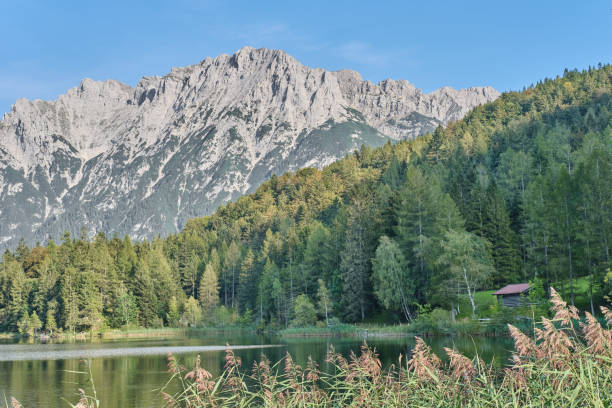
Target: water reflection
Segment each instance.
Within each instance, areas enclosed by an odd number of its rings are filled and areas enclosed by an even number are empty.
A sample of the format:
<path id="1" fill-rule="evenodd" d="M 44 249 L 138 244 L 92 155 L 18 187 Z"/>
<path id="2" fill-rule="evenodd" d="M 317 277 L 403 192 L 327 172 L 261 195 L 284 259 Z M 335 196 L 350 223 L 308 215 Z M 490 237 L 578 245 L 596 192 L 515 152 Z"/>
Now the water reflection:
<path id="1" fill-rule="evenodd" d="M 146 347 L 126 347 L 91 349 L 66 349 L 54 350 L 50 347 L 44 347 L 44 350 L 31 350 L 35 347 L 28 345 L 19 345 L 15 346 L 8 346 L 0 348 L 0 361 L 41 360 L 80 359 L 91 359 L 105 357 L 165 355 L 169 353 L 176 354 L 193 353 L 216 352 L 223 351 L 228 347 L 224 346 L 168 346 Z M 231 347 L 233 351 L 248 349 L 260 349 L 276 347 L 280 347 L 283 345 L 238 345 Z"/>
<path id="2" fill-rule="evenodd" d="M 79 357 L 92 356 L 91 368 L 101 406 L 112 407 L 159 407 L 164 406 L 158 391 L 168 380 L 166 351 L 175 351 L 178 362 L 189 367 L 196 357 L 200 353 L 202 365 L 214 375 L 218 375 L 223 368 L 225 343 L 244 347 L 233 347 L 247 369 L 264 354 L 273 362 L 279 361 L 289 350 L 297 364 L 305 364 L 309 356 L 320 363 L 321 368 L 326 369 L 325 356 L 331 347 L 346 356 L 353 350 L 358 353 L 359 348 L 363 343 L 363 339 L 347 338 L 301 338 L 283 339 L 273 336 L 230 333 L 175 339 L 105 341 L 92 343 L 52 344 L 0 344 L 0 395 L 15 396 L 26 406 L 47 407 L 67 406 L 62 397 L 75 402 L 78 388 L 88 388 L 89 375 L 74 373 L 86 369 Z M 472 358 L 476 352 L 482 359 L 499 367 L 507 362 L 513 344 L 507 339 L 456 337 L 437 337 L 426 340 L 439 356 L 443 357 L 443 347 L 454 347 Z M 412 337 L 366 339 L 368 344 L 376 349 L 384 366 L 397 363 L 399 354 L 408 355 L 415 343 Z M 257 345 L 280 345 L 271 348 Z M 47 355 L 50 359 L 39 359 Z"/>

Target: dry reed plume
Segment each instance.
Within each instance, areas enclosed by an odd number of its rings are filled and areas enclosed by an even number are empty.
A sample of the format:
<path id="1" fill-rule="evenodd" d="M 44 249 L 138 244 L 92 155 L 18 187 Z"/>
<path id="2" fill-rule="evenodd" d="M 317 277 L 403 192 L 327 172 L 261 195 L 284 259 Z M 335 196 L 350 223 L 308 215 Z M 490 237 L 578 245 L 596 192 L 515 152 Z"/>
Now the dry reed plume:
<path id="1" fill-rule="evenodd" d="M 351 352 L 348 359 L 331 349 L 325 361 L 334 367 L 330 372 L 321 372 L 310 357 L 305 369 L 298 365 L 288 352 L 281 367 L 271 364 L 265 357 L 254 364 L 250 374 L 241 372 L 239 362 L 228 346 L 225 371 L 215 382 L 207 376 L 197 377 L 198 361 L 191 375 L 182 377 L 185 381 L 183 391 L 172 398 L 169 405 L 184 407 L 224 406 L 239 407 L 261 406 L 266 407 L 336 407 L 347 406 L 362 407 L 447 406 L 500 407 L 547 406 L 606 407 L 612 405 L 612 332 L 603 326 L 588 312 L 578 331 L 574 326 L 579 317 L 576 308 L 567 305 L 555 290 L 551 288 L 552 319 L 542 318 L 540 327 L 534 328 L 535 340 L 511 325 L 507 326 L 516 346 L 510 366 L 502 371 L 486 366 L 476 357 L 474 361 L 453 349 L 445 348 L 448 362 L 444 365 L 422 338 L 418 337 L 410 359 L 406 361 L 401 355 L 397 363 L 384 371 L 375 350 L 364 344 L 359 355 Z M 605 317 L 612 322 L 612 311 L 602 308 Z M 214 388 L 214 398 L 205 397 L 212 394 Z M 172 367 L 179 366 L 172 360 Z"/>

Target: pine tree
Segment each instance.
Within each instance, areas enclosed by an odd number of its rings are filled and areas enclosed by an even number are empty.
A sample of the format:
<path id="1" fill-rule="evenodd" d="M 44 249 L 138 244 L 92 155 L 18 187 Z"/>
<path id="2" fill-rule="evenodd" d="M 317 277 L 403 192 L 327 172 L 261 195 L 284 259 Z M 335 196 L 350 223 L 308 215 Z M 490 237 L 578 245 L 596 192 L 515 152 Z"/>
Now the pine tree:
<path id="1" fill-rule="evenodd" d="M 45 320 L 45 330 L 51 335 L 57 330 L 57 326 L 56 319 L 55 315 L 57 311 L 57 303 L 55 300 L 51 300 L 47 306 L 47 310 Z"/>
<path id="2" fill-rule="evenodd" d="M 272 289 L 271 296 L 274 301 L 278 322 L 284 322 L 286 327 L 288 324 L 289 312 L 287 306 L 287 302 L 284 289 L 279 277 L 276 277 L 272 283 Z"/>
<path id="3" fill-rule="evenodd" d="M 96 277 L 92 271 L 88 271 L 80 274 L 81 276 L 78 294 L 79 312 L 79 325 L 86 327 L 93 331 L 100 327 L 103 320 L 102 312 L 103 308 L 102 293 L 101 295 L 99 287 L 96 283 Z"/>
<path id="4" fill-rule="evenodd" d="M 166 319 L 169 327 L 178 327 L 180 316 L 179 307 L 178 302 L 176 296 L 172 296 L 169 302 L 169 310 Z"/>
<path id="5" fill-rule="evenodd" d="M 510 148 L 500 155 L 500 163 L 497 169 L 499 182 L 501 188 L 505 195 L 505 200 L 511 204 L 511 207 L 520 208 L 525 196 L 526 190 L 532 176 L 533 162 L 533 158 L 529 152 L 519 151 Z"/>
<path id="6" fill-rule="evenodd" d="M 196 296 L 196 283 L 198 279 L 200 263 L 201 261 L 199 257 L 195 254 L 191 254 L 180 269 L 181 273 L 181 279 L 183 283 L 183 286 L 189 296 L 194 297 Z"/>
<path id="7" fill-rule="evenodd" d="M 485 228 L 487 209 L 489 202 L 489 197 L 487 193 L 491 182 L 488 170 L 482 165 L 478 165 L 475 169 L 474 182 L 471 187 L 468 194 L 468 201 L 467 208 L 464 214 L 466 219 L 466 229 L 471 232 L 475 233 L 476 235 L 483 236 Z"/>
<path id="8" fill-rule="evenodd" d="M 41 329 L 42 325 L 42 323 L 39 317 L 36 312 L 37 311 L 33 311 L 32 314 L 29 319 L 29 327 L 32 332 L 33 335 L 36 335 L 36 332 Z"/>
<path id="9" fill-rule="evenodd" d="M 308 236 L 301 266 L 302 273 L 303 272 L 301 281 L 303 282 L 302 291 L 307 294 L 316 290 L 316 283 L 319 278 L 330 279 L 332 272 L 332 266 L 333 260 L 329 246 L 331 239 L 329 230 L 319 222 L 315 221 L 311 225 L 310 232 Z"/>
<path id="10" fill-rule="evenodd" d="M 399 193 L 395 212 L 397 221 L 396 230 L 396 241 L 400 247 L 407 262 L 406 266 L 409 273 L 409 279 L 414 285 L 414 295 L 416 302 L 423 304 L 427 302 L 427 296 L 433 271 L 432 266 L 439 250 L 439 242 L 448 230 L 460 228 L 464 225 L 458 210 L 449 195 L 442 192 L 439 184 L 434 177 L 425 177 L 421 170 L 413 166 L 409 166 L 406 173 L 406 181 L 402 189 Z"/>
<path id="11" fill-rule="evenodd" d="M 356 197 L 352 205 L 349 209 L 348 214 L 345 245 L 341 255 L 341 263 L 340 267 L 343 291 L 341 300 L 344 306 L 346 318 L 350 321 L 364 320 L 367 311 L 369 290 L 368 278 L 371 270 L 372 247 L 373 229 L 373 215 L 366 199 L 361 197 Z"/>
<path id="12" fill-rule="evenodd" d="M 201 277 L 198 291 L 199 301 L 205 316 L 212 317 L 216 308 L 219 303 L 219 288 L 217 272 L 212 263 L 208 263 L 205 268 L 204 274 Z"/>
<path id="13" fill-rule="evenodd" d="M 29 291 L 27 279 L 20 263 L 15 260 L 4 263 L 4 268 L 6 268 L 6 272 L 8 283 L 8 295 L 7 312 L 8 316 L 7 326 L 10 328 L 15 329 L 20 321 L 25 318 L 24 316 L 28 315 L 28 303 Z"/>
<path id="14" fill-rule="evenodd" d="M 240 267 L 240 272 L 236 297 L 239 304 L 240 310 L 246 311 L 246 309 L 255 310 L 254 297 L 257 293 L 257 276 L 255 276 L 255 256 L 252 250 L 249 249 Z"/>
<path id="15" fill-rule="evenodd" d="M 427 259 L 433 234 L 434 220 L 434 215 L 432 211 L 433 198 L 427 181 L 420 170 L 410 165 L 406 173 L 406 181 L 402 189 L 399 193 L 396 210 L 397 225 L 396 230 L 397 238 L 403 252 L 410 261 L 406 266 L 411 272 L 410 278 L 414 283 L 417 290 L 415 294 L 418 302 L 425 302 L 425 292 L 428 284 L 430 272 L 427 266 Z"/>
<path id="16" fill-rule="evenodd" d="M 30 327 L 30 320 L 29 315 L 26 311 L 20 318 L 16 325 L 18 333 L 24 336 L 32 336 L 33 332 Z"/>
<path id="17" fill-rule="evenodd" d="M 610 264 L 609 247 L 610 232 L 612 219 L 609 215 L 609 210 L 612 206 L 612 174 L 610 165 L 612 161 L 612 149 L 605 150 L 604 143 L 597 135 L 587 134 L 582 149 L 578 152 L 579 161 L 577 170 L 574 174 L 575 184 L 579 190 L 576 209 L 582 216 L 577 219 L 576 238 L 581 247 L 581 259 L 582 269 L 588 271 L 589 281 L 589 296 L 591 312 L 595 313 L 594 298 L 594 287 L 603 280 L 605 269 Z"/>
<path id="18" fill-rule="evenodd" d="M 144 261 L 140 261 L 136 264 L 135 271 L 135 279 L 133 291 L 136 297 L 139 315 L 139 323 L 145 327 L 150 327 L 155 324 L 158 314 L 158 299 L 155 288 L 148 265 Z"/>
<path id="19" fill-rule="evenodd" d="M 236 307 L 236 290 L 238 282 L 238 277 L 240 273 L 241 253 L 239 246 L 237 245 L 235 241 L 232 241 L 229 247 L 225 257 L 225 262 L 224 268 L 229 271 L 229 275 L 230 275 L 228 283 L 232 290 L 225 289 L 225 298 L 224 300 L 227 307 L 227 300 L 228 296 L 227 292 L 230 292 L 231 300 L 231 307 L 234 308 Z"/>
<path id="20" fill-rule="evenodd" d="M 520 272 L 521 268 L 520 252 L 518 246 L 518 238 L 511 228 L 509 215 L 506 209 L 504 201 L 495 184 L 491 183 L 487 191 L 487 198 L 483 229 L 481 232 L 481 236 L 487 239 L 490 244 L 490 251 L 494 263 L 495 271 L 492 282 L 496 287 L 500 287 L 506 284 L 518 282 L 522 277 L 524 281 L 527 276 L 521 276 Z"/>
<path id="21" fill-rule="evenodd" d="M 394 156 L 382 176 L 381 181 L 389 186 L 392 190 L 396 190 L 400 189 L 403 184 L 406 170 L 405 162 L 400 162 L 397 157 Z"/>
<path id="22" fill-rule="evenodd" d="M 550 286 L 552 282 L 551 259 L 555 221 L 551 207 L 551 202 L 550 197 L 544 176 L 538 175 L 534 179 L 527 187 L 525 195 L 524 210 L 525 217 L 524 226 L 522 233 L 522 239 L 526 246 L 529 266 L 534 277 L 542 277 L 545 281 L 546 287 Z"/>
<path id="23" fill-rule="evenodd" d="M 54 261 L 49 254 L 38 267 L 38 272 L 39 276 L 36 282 L 36 290 L 34 294 L 32 303 L 33 309 L 37 311 L 41 316 L 45 316 L 49 301 L 57 296 L 57 292 L 59 279 L 59 275 Z"/>
<path id="24" fill-rule="evenodd" d="M 62 326 L 72 332 L 74 332 L 79 324 L 79 287 L 80 281 L 78 271 L 72 266 L 66 266 L 61 274 L 61 287 L 60 296 L 61 302 Z"/>
<path id="25" fill-rule="evenodd" d="M 134 270 L 137 263 L 137 256 L 135 252 L 130 238 L 126 235 L 117 253 L 115 262 L 119 277 L 124 281 L 128 279 L 133 276 Z"/>
<path id="26" fill-rule="evenodd" d="M 93 273 L 94 284 L 99 290 L 101 298 L 102 308 L 108 311 L 112 306 L 115 288 L 119 285 L 119 277 L 117 271 L 115 262 L 110 252 L 106 236 L 102 233 L 97 233 L 90 248 L 88 256 L 89 260 L 87 268 Z"/>
<path id="27" fill-rule="evenodd" d="M 143 261 L 147 264 L 150 275 L 158 301 L 157 314 L 163 317 L 168 311 L 168 303 L 172 296 L 176 296 L 182 299 L 184 294 L 178 283 L 180 279 L 178 275 L 170 266 L 165 255 L 164 255 L 161 241 L 157 239 L 152 243 L 151 249 L 145 253 Z"/>
<path id="28" fill-rule="evenodd" d="M 260 318 L 263 320 L 271 321 L 273 317 L 278 317 L 280 321 L 281 311 L 281 306 L 283 302 L 283 292 L 281 287 L 279 287 L 279 270 L 275 263 L 268 258 L 267 257 L 259 283 L 258 289 L 257 302 Z M 275 288 L 275 282 L 277 283 Z"/>
<path id="29" fill-rule="evenodd" d="M 298 247 L 300 243 L 300 239 L 297 233 L 295 226 L 289 226 L 285 238 L 286 266 L 288 278 L 288 309 L 292 310 L 294 302 L 294 296 L 297 284 L 296 273 L 296 256 L 298 251 Z"/>
<path id="30" fill-rule="evenodd" d="M 554 185 L 553 201 L 554 205 L 552 209 L 555 213 L 556 217 L 556 225 L 555 232 L 557 244 L 556 257 L 559 264 L 564 272 L 565 278 L 569 280 L 570 292 L 570 303 L 574 305 L 575 291 L 574 252 L 575 250 L 575 221 L 579 218 L 572 216 L 575 212 L 575 196 L 576 190 L 572 182 L 568 167 L 565 165 L 560 165 Z M 562 285 L 562 292 L 564 293 L 565 285 Z"/>
<path id="31" fill-rule="evenodd" d="M 30 249 L 26 244 L 24 238 L 21 238 L 15 251 L 15 257 L 18 262 L 22 265 L 25 263 L 27 258 L 30 254 Z"/>

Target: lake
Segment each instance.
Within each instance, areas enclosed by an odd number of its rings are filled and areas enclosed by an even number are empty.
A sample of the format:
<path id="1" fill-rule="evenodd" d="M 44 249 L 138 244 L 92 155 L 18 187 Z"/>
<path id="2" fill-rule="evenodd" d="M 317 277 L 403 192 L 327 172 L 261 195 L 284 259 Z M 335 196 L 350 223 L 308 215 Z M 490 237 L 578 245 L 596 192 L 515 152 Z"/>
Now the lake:
<path id="1" fill-rule="evenodd" d="M 236 347 L 235 354 L 241 357 L 243 369 L 250 369 L 254 360 L 258 360 L 263 352 L 272 362 L 278 362 L 288 350 L 298 364 L 305 364 L 309 355 L 325 370 L 325 356 L 331 345 L 338 352 L 347 355 L 354 349 L 357 353 L 364 339 L 346 337 L 332 338 L 280 338 L 276 336 L 232 332 L 225 334 L 194 334 L 183 338 L 123 340 L 46 344 L 33 344 L 5 341 L 0 346 L 0 401 L 4 402 L 4 395 L 16 397 L 26 407 L 67 407 L 66 399 L 74 403 L 78 400 L 78 387 L 89 391 L 89 374 L 76 373 L 89 370 L 82 359 L 89 359 L 96 390 L 102 407 L 163 407 L 163 401 L 158 391 L 169 379 L 166 354 L 171 351 L 182 365 L 190 367 L 199 353 L 203 366 L 214 375 L 219 374 L 224 364 L 224 351 L 226 342 Z M 443 347 L 455 347 L 469 357 L 473 357 L 477 350 L 482 359 L 499 367 L 507 363 L 513 347 L 512 341 L 506 338 L 466 337 L 437 337 L 425 339 L 439 356 L 443 356 Z M 400 354 L 407 355 L 415 344 L 412 336 L 405 337 L 367 338 L 367 344 L 376 348 L 384 367 L 396 363 Z"/>

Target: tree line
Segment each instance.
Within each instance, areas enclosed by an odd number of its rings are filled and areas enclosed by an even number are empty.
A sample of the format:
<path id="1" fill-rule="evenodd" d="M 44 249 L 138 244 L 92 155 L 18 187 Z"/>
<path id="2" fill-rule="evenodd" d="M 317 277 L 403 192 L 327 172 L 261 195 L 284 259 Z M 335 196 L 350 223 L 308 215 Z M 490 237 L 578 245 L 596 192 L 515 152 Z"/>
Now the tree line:
<path id="1" fill-rule="evenodd" d="M 66 233 L 61 240 L 30 248 L 22 242 L 14 251 L 5 251 L 0 264 L 0 331 L 27 331 L 34 329 L 74 331 L 125 326 L 172 326 L 200 324 L 263 324 L 280 327 L 311 324 L 316 320 L 358 322 L 375 316 L 386 321 L 412 321 L 425 304 L 445 308 L 455 314 L 459 301 L 467 299 L 476 315 L 475 291 L 497 288 L 506 284 L 538 280 L 557 287 L 573 304 L 579 279 L 587 279 L 591 310 L 611 291 L 610 252 L 612 209 L 612 65 L 601 66 L 583 71 L 567 71 L 559 78 L 544 80 L 519 92 L 507 92 L 494 102 L 474 108 L 464 119 L 419 138 L 373 149 L 365 147 L 320 170 L 309 168 L 273 177 L 253 193 L 219 208 L 214 215 L 189 220 L 181 233 L 140 243 L 99 233 L 90 239 L 85 230 L 78 238 Z"/>

